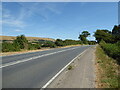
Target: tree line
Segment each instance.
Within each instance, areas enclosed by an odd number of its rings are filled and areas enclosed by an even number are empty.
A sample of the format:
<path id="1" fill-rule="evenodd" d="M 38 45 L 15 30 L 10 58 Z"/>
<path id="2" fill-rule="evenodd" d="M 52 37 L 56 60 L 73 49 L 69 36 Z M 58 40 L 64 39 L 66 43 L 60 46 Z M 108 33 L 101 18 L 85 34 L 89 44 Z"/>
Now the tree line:
<path id="1" fill-rule="evenodd" d="M 107 54 L 111 57 L 117 60 L 119 64 L 120 62 L 120 25 L 115 25 L 112 30 L 113 31 L 105 30 L 96 30 L 96 33 L 95 31 L 94 35 L 97 41 L 97 44 L 98 42 L 101 47 L 102 47 L 106 54 Z"/>
<path id="2" fill-rule="evenodd" d="M 57 38 L 55 42 L 51 41 L 37 42 L 31 43 L 33 42 L 28 42 L 28 41 L 25 36 L 26 35 L 19 35 L 21 36 L 17 36 L 15 40 L 14 39 L 13 43 L 4 42 L 2 43 L 2 47 L 1 51 L 4 52 L 18 51 L 25 50 L 34 50 L 43 48 L 48 47 L 52 48 L 64 46 L 71 45 L 83 44 L 81 41 L 77 40 L 65 39 L 67 40 L 58 39 Z"/>
<path id="3" fill-rule="evenodd" d="M 91 41 L 87 40 L 87 37 L 91 34 L 87 31 L 83 31 L 79 36 L 78 38 L 81 40 L 74 40 L 68 39 L 64 40 L 60 39 L 56 39 L 56 41 L 54 42 L 50 41 L 40 42 L 33 43 L 35 44 L 28 42 L 28 41 L 25 36 L 26 35 L 21 35 L 16 37 L 16 39 L 12 42 L 14 43 L 10 43 L 4 42 L 3 41 L 1 51 L 4 52 L 16 51 L 25 50 L 32 50 L 41 49 L 43 47 L 47 47 L 54 48 L 60 46 L 74 45 L 81 44 L 87 44 L 92 45 L 96 44 L 96 41 Z M 113 45 L 120 46 L 119 44 L 120 42 L 120 25 L 116 26 L 118 25 L 115 25 L 112 30 L 113 31 L 105 30 L 99 30 L 98 28 L 94 34 L 95 39 L 96 37 L 97 43 L 98 43 L 102 46 L 101 47 L 105 49 L 106 53 L 110 51 L 108 50 L 106 50 L 104 46 L 109 44 L 111 45 L 109 47 Z M 119 47 L 116 49 L 114 49 L 119 51 L 115 51 L 118 52 L 120 51 L 119 48 Z M 112 56 L 111 54 L 109 55 L 113 57 L 116 55 L 113 54 Z M 118 55 L 117 58 L 119 58 L 119 55 L 120 54 L 115 54 Z M 109 46 L 105 46 L 107 47 Z M 110 50 L 112 50 L 111 48 Z M 112 51 L 111 53 L 113 53 Z"/>
<path id="4" fill-rule="evenodd" d="M 21 36 L 17 36 L 15 40 L 14 39 L 13 43 L 3 42 L 2 45 L 2 52 L 6 52 L 15 51 L 26 50 L 39 49 L 40 49 L 40 45 L 39 44 L 35 44 L 29 43 L 25 36 L 23 35 L 19 35 Z"/>

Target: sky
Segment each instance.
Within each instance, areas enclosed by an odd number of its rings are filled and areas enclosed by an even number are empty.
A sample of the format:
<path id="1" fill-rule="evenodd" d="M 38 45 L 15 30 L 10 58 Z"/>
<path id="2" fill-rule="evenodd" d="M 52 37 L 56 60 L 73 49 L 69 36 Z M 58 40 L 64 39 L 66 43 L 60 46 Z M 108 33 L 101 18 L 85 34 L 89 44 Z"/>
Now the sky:
<path id="1" fill-rule="evenodd" d="M 91 35 L 88 39 L 91 40 L 95 40 L 95 38 L 93 36 L 94 32 L 98 29 L 105 29 L 112 30 L 113 26 L 118 24 L 118 3 L 116 2 L 3 2 L 2 5 L 2 33 L 1 35 L 13 36 L 17 36 L 23 34 L 26 36 L 39 37 L 51 38 L 55 39 L 59 38 L 64 40 L 67 39 L 71 39 L 78 40 L 79 33 L 80 33 L 83 31 L 88 31 L 92 34 Z"/>

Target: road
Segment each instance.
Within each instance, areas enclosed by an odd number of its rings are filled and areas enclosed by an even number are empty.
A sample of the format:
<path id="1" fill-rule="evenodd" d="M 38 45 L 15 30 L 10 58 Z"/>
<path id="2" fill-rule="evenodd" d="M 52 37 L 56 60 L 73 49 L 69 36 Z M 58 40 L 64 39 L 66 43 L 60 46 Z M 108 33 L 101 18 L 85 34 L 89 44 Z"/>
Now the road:
<path id="1" fill-rule="evenodd" d="M 58 72 L 67 64 L 74 58 L 79 54 L 81 53 L 88 48 L 93 46 L 77 46 L 75 47 L 59 48 L 43 51 L 29 53 L 23 54 L 14 55 L 10 56 L 6 56 L 2 57 L 2 62 L 3 66 L 1 66 L 2 70 L 2 83 L 3 88 L 40 88 L 44 85 Z"/>

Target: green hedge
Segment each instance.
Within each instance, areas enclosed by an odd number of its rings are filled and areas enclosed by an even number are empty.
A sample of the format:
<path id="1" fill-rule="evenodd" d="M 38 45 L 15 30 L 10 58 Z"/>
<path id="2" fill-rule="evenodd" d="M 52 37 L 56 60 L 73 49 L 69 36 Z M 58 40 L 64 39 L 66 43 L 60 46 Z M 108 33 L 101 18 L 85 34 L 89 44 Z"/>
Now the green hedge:
<path id="1" fill-rule="evenodd" d="M 118 60 L 119 63 L 120 61 L 120 42 L 114 44 L 108 43 L 106 43 L 102 40 L 100 43 L 100 45 L 103 49 L 105 52 L 106 53 L 111 57 Z"/>
<path id="2" fill-rule="evenodd" d="M 2 43 L 2 52 L 6 52 L 15 51 L 20 51 L 19 45 L 18 47 L 16 44 L 10 43 Z"/>

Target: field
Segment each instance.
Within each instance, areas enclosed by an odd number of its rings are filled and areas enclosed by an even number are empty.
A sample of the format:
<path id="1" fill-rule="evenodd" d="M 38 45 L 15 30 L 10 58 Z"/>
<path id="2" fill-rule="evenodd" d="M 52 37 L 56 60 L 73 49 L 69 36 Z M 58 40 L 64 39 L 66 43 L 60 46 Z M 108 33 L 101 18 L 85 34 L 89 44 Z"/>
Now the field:
<path id="1" fill-rule="evenodd" d="M 56 41 L 54 39 L 48 38 L 35 37 L 27 37 L 26 36 L 27 40 L 32 41 L 39 40 L 43 40 L 52 41 Z M 8 41 L 10 40 L 11 41 L 16 39 L 16 37 L 14 36 L 0 36 L 0 40 L 7 40 L 5 41 L 9 40 Z"/>

